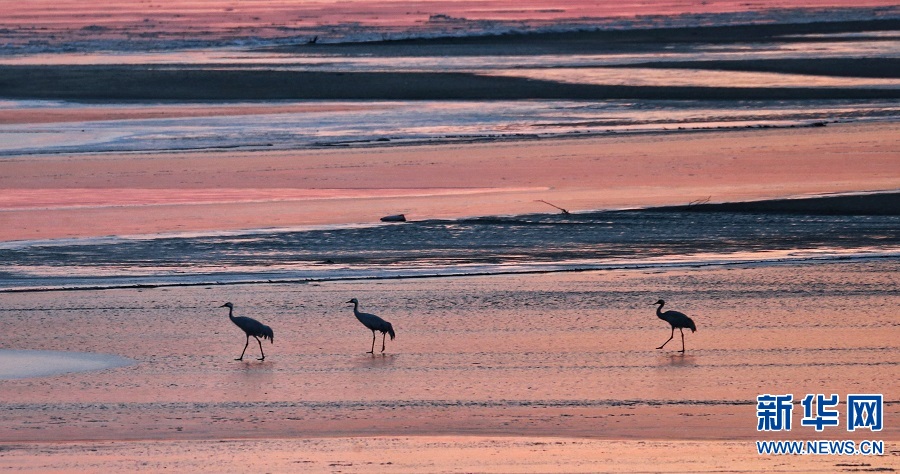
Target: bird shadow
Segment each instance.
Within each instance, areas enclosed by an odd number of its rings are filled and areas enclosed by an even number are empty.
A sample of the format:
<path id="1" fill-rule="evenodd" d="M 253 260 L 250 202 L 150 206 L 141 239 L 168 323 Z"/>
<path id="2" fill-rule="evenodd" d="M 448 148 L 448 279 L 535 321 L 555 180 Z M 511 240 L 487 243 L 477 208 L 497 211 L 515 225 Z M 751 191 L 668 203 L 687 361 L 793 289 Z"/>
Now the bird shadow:
<path id="1" fill-rule="evenodd" d="M 269 360 L 260 361 L 255 359 L 249 360 L 235 361 L 239 368 L 241 370 L 246 373 L 257 372 L 271 372 L 275 367 L 275 363 Z"/>
<path id="2" fill-rule="evenodd" d="M 381 353 L 369 354 L 367 353 L 354 359 L 354 364 L 360 367 L 384 367 L 393 365 L 397 356 L 396 354 Z"/>
<path id="3" fill-rule="evenodd" d="M 694 355 L 686 354 L 678 352 L 678 353 L 667 354 L 662 356 L 662 365 L 665 365 L 673 367 L 679 367 L 696 366 L 696 358 Z"/>

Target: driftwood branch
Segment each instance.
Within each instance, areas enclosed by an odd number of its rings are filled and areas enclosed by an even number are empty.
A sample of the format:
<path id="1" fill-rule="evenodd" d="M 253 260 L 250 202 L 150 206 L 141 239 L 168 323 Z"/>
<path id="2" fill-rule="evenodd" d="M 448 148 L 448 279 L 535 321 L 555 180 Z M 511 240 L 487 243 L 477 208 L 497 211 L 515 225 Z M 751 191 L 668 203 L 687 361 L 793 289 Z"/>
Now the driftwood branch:
<path id="1" fill-rule="evenodd" d="M 569 211 L 544 200 L 536 200 L 536 202 L 541 202 L 557 209 L 561 211 L 562 214 L 566 215 L 570 214 Z"/>
<path id="2" fill-rule="evenodd" d="M 696 206 L 706 204 L 711 200 L 711 196 L 709 196 L 704 199 L 699 199 L 689 202 L 686 209 L 690 209 Z"/>

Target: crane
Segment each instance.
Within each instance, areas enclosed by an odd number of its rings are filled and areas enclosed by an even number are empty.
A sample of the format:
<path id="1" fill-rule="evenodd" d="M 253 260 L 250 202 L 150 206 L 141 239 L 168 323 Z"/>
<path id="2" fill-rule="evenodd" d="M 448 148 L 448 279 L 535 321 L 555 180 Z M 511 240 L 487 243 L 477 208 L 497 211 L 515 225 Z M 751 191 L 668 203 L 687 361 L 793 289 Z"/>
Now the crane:
<path id="1" fill-rule="evenodd" d="M 352 303 L 354 314 L 359 321 L 366 327 L 371 330 L 373 334 L 372 347 L 367 353 L 374 353 L 374 347 L 376 335 L 375 332 L 378 331 L 382 333 L 383 337 L 382 352 L 385 350 L 385 338 L 386 334 L 390 334 L 392 341 L 395 337 L 395 333 L 392 324 L 373 314 L 363 313 L 358 310 L 359 303 L 356 298 L 353 298 L 346 303 Z"/>
<path id="2" fill-rule="evenodd" d="M 249 337 L 253 336 L 257 341 L 259 345 L 261 353 L 260 362 L 266 358 L 259 338 L 268 339 L 273 343 L 274 339 L 273 329 L 252 318 L 240 316 L 233 316 L 233 310 L 234 306 L 230 301 L 221 306 L 229 308 L 229 319 L 242 330 L 246 333 L 246 343 L 243 351 L 240 357 L 234 360 L 241 361 L 249 344 Z"/>
<path id="3" fill-rule="evenodd" d="M 671 310 L 663 312 L 661 311 L 666 302 L 662 298 L 652 305 L 659 305 L 656 310 L 656 315 L 670 324 L 672 328 L 672 332 L 669 339 L 656 349 L 662 349 L 674 336 L 674 329 L 679 328 L 682 340 L 682 349 L 680 352 L 685 353 L 683 328 L 688 328 L 695 332 L 696 328 L 694 321 L 683 313 Z"/>

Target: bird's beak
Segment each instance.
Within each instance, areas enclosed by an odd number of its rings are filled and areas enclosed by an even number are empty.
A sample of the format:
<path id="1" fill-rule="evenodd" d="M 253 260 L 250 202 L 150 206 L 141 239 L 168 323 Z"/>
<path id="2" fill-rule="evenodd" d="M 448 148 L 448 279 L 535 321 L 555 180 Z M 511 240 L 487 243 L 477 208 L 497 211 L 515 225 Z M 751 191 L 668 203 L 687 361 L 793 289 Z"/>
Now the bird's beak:
<path id="1" fill-rule="evenodd" d="M 224 304 L 219 307 L 225 307 L 228 305 Z"/>

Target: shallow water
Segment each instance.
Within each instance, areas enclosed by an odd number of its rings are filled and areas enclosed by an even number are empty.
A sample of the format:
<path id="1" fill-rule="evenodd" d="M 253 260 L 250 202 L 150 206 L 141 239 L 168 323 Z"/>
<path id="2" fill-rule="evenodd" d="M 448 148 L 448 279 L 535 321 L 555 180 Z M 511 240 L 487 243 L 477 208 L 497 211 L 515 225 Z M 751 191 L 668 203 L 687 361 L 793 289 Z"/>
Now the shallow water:
<path id="1" fill-rule="evenodd" d="M 630 270 L 514 276 L 114 290 L 7 294 L 0 314 L 10 323 L 9 341 L 43 350 L 82 350 L 120 354 L 138 361 L 136 365 L 105 371 L 6 382 L 2 387 L 2 439 L 104 439 L 121 436 L 127 439 L 330 436 L 342 433 L 502 433 L 655 438 L 750 439 L 757 435 L 753 401 L 759 393 L 884 393 L 889 414 L 897 407 L 897 320 L 886 308 L 897 305 L 897 259 L 871 261 L 691 269 Z M 274 329 L 275 344 L 265 343 L 266 360 L 259 363 L 254 340 L 243 363 L 235 361 L 245 337 L 219 306 L 226 300 L 236 303 L 236 314 L 258 318 Z M 356 296 L 362 307 L 391 321 L 397 333 L 384 354 L 368 355 L 372 334 L 358 323 L 344 301 Z M 660 297 L 695 320 L 698 330 L 685 335 L 686 352 L 682 355 L 679 332 L 663 351 L 655 349 L 671 334 L 668 325 L 655 317 L 651 303 Z M 880 435 L 892 440 L 897 428 L 893 426 Z"/>
<path id="2" fill-rule="evenodd" d="M 144 151 L 168 152 L 234 149 L 262 150 L 379 145 L 398 145 L 612 133 L 647 132 L 683 129 L 738 128 L 769 126 L 802 126 L 823 121 L 894 120 L 900 113 L 900 105 L 895 101 L 653 101 L 612 101 L 592 102 L 539 100 L 535 101 L 432 101 L 376 102 L 365 101 L 313 102 L 322 111 L 282 112 L 280 108 L 299 104 L 294 102 L 221 103 L 222 112 L 210 106 L 204 115 L 160 119 L 146 118 L 90 120 L 68 118 L 57 122 L 0 125 L 0 160 L 3 156 Z M 0 113 L 64 113 L 73 117 L 116 113 L 122 106 L 78 104 L 55 101 L 0 101 Z M 190 110 L 190 104 L 146 104 L 145 114 Z M 240 113 L 241 108 L 253 109 L 253 113 Z M 143 109 L 130 104 L 136 113 Z"/>
<path id="3" fill-rule="evenodd" d="M 409 222 L 400 225 L 348 226 L 274 231 L 268 230 L 176 236 L 117 237 L 52 241 L 14 242 L 0 245 L 0 256 L 6 264 L 0 275 L 0 289 L 106 287 L 280 281 L 322 281 L 355 278 L 385 278 L 623 268 L 660 268 L 691 265 L 702 266 L 736 263 L 775 263 L 785 261 L 861 258 L 895 258 L 900 250 L 896 229 L 900 226 L 899 216 L 810 215 L 766 213 L 714 213 L 637 210 L 629 211 L 537 215 Z"/>
<path id="4" fill-rule="evenodd" d="M 0 350 L 0 380 L 4 380 L 37 377 L 44 377 L 68 373 L 97 370 L 102 370 L 130 365 L 135 361 L 113 355 L 89 353 L 49 351 L 17 350 Z"/>

